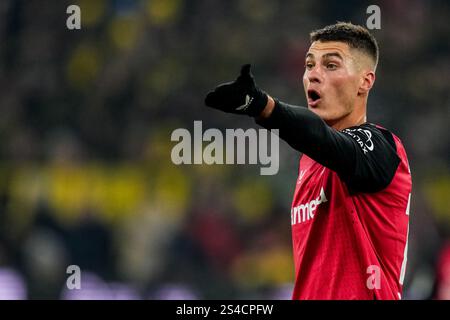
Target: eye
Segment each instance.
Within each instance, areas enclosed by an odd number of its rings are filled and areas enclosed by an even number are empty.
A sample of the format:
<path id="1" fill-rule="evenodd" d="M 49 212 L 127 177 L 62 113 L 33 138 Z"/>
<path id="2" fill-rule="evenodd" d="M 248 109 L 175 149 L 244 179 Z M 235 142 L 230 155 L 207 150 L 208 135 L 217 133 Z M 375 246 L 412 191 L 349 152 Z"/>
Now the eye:
<path id="1" fill-rule="evenodd" d="M 312 62 L 306 62 L 305 65 L 306 69 L 310 70 L 311 69 L 315 66 L 314 65 Z"/>
<path id="2" fill-rule="evenodd" d="M 327 62 L 326 67 L 328 70 L 333 70 L 337 69 L 338 66 L 334 63 L 328 63 Z"/>

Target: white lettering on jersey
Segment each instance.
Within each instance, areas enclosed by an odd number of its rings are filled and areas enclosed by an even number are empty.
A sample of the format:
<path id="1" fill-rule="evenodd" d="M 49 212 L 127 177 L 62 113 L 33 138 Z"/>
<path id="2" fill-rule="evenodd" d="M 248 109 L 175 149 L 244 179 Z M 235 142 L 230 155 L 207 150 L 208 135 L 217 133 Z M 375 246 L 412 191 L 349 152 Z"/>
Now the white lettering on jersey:
<path id="1" fill-rule="evenodd" d="M 346 129 L 342 131 L 342 132 L 347 134 L 353 138 L 360 146 L 365 154 L 369 152 L 374 150 L 374 145 L 372 139 L 371 141 L 372 135 L 371 131 L 359 128 L 357 129 Z M 358 132 L 362 133 L 366 137 L 366 141 L 363 141 L 360 136 L 354 133 L 354 132 Z"/>
<path id="2" fill-rule="evenodd" d="M 325 195 L 324 191 L 322 186 L 320 191 L 320 195 L 316 198 L 305 204 L 301 204 L 292 208 L 291 211 L 291 225 L 298 224 L 307 221 L 315 217 L 315 211 L 320 204 L 328 201 Z"/>

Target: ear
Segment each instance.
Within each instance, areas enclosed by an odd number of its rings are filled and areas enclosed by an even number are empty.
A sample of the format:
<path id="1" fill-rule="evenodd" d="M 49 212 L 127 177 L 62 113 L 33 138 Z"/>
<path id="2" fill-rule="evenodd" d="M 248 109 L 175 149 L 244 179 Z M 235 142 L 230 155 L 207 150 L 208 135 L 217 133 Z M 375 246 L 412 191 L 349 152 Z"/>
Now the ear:
<path id="1" fill-rule="evenodd" d="M 370 90 L 374 84 L 376 76 L 373 70 L 368 70 L 363 73 L 361 79 L 360 86 L 358 90 L 358 94 L 367 94 Z"/>

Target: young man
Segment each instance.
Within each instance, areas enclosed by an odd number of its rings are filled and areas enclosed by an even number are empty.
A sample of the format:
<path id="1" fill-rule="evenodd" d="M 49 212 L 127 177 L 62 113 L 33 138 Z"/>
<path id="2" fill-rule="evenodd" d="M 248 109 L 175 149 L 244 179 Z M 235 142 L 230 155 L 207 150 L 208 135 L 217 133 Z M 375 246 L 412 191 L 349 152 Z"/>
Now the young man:
<path id="1" fill-rule="evenodd" d="M 310 33 L 311 44 L 306 56 L 303 84 L 308 103 L 308 108 L 292 106 L 272 98 L 257 87 L 250 72 L 250 65 L 243 66 L 240 76 L 233 82 L 221 84 L 205 98 L 206 105 L 227 112 L 254 116 L 257 123 L 268 129 L 278 128 L 280 137 L 295 149 L 303 153 L 299 166 L 299 173 L 291 209 L 291 218 L 295 271 L 295 283 L 293 299 L 401 299 L 402 288 L 406 264 L 409 212 L 412 182 L 405 150 L 399 138 L 380 126 L 366 122 L 366 110 L 368 95 L 375 81 L 375 72 L 378 60 L 378 46 L 376 40 L 365 28 L 348 23 L 338 23 Z"/>

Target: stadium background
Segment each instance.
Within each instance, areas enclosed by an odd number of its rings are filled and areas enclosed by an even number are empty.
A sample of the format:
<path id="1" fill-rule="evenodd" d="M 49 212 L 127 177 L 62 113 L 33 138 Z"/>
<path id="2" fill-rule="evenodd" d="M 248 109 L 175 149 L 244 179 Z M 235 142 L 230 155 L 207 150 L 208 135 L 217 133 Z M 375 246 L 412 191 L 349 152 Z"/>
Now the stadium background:
<path id="1" fill-rule="evenodd" d="M 259 166 L 241 165 L 209 166 L 205 165 L 175 166 L 170 160 L 172 130 L 182 127 L 193 131 L 193 120 L 203 120 L 203 128 L 255 128 L 250 118 L 228 115 L 203 107 L 204 94 L 219 82 L 233 79 L 243 63 L 252 62 L 257 82 L 263 89 L 286 102 L 305 105 L 300 79 L 309 31 L 337 21 L 349 21 L 365 25 L 367 5 L 376 3 L 381 9 L 381 30 L 374 31 L 382 50 L 375 87 L 369 98 L 369 121 L 381 124 L 396 133 L 406 145 L 413 174 L 413 184 L 408 261 L 404 299 L 450 299 L 450 205 L 450 157 L 448 128 L 450 104 L 450 6 L 448 1 L 379 1 L 371 3 L 358 1 L 297 1 L 245 0 L 241 1 L 159 0 L 71 1 L 1 0 L 0 9 L 0 299 L 42 298 L 61 299 L 142 299 L 289 298 L 293 280 L 290 228 L 290 204 L 297 172 L 298 154 L 282 142 L 280 146 L 280 172 L 274 176 L 259 176 Z M 82 29 L 70 31 L 66 29 L 66 7 L 78 3 L 82 14 Z M 82 290 L 66 290 L 66 267 L 73 263 L 81 268 Z"/>

